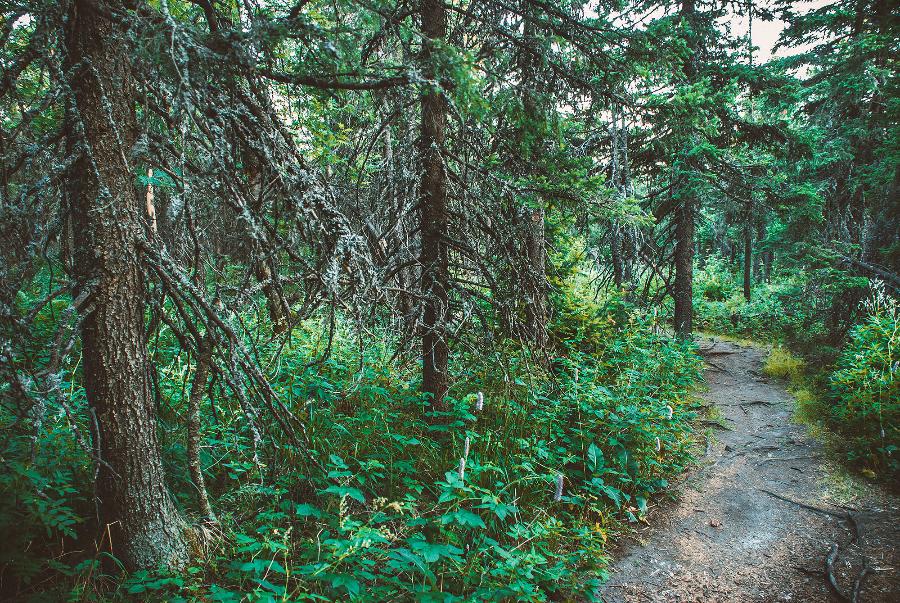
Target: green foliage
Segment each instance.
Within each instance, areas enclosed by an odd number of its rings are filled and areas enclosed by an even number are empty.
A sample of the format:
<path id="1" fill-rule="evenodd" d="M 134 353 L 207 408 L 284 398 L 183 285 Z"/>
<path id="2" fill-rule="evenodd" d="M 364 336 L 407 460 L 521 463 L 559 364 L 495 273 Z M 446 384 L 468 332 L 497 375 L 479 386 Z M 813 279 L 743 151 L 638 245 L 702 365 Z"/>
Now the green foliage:
<path id="1" fill-rule="evenodd" d="M 897 453 L 900 445 L 900 352 L 900 309 L 896 300 L 877 290 L 866 306 L 868 312 L 864 320 L 851 331 L 848 342 L 837 361 L 836 370 L 829 376 L 828 417 L 833 428 L 843 435 L 851 459 L 873 469 L 896 475 L 900 469 Z"/>
<path id="2" fill-rule="evenodd" d="M 667 486 L 666 478 L 690 462 L 690 391 L 699 377 L 700 364 L 692 346 L 666 337 L 653 318 L 617 298 L 595 303 L 581 288 L 558 289 L 551 335 L 558 353 L 545 364 L 515 342 L 499 342 L 494 353 L 460 352 L 452 362 L 457 369 L 451 407 L 444 413 L 427 413 L 420 394 L 417 367 L 392 353 L 395 343 L 384 330 L 363 347 L 349 320 L 337 319 L 330 354 L 326 355 L 328 321 L 315 319 L 299 325 L 284 348 L 259 346 L 273 389 L 292 412 L 304 417 L 313 449 L 304 450 L 289 442 L 262 452 L 257 464 L 252 436 L 237 401 L 226 391 L 213 386 L 214 404 L 203 405 L 203 462 L 223 535 L 201 563 L 178 575 L 135 574 L 111 591 L 85 576 L 99 574 L 98 558 L 82 554 L 49 566 L 35 541 L 63 540 L 68 548 L 91 532 L 91 509 L 82 503 L 90 494 L 89 457 L 74 442 L 65 417 L 47 416 L 34 464 L 29 458 L 30 438 L 7 444 L 3 458 L 15 471 L 4 473 L 2 512 L 7 542 L 15 542 L 15 556 L 4 559 L 6 581 L 13 575 L 23 593 L 38 576 L 54 570 L 86 599 L 113 598 L 234 601 L 243 600 L 548 600 L 556 596 L 592 596 L 607 562 L 606 537 L 643 518 L 649 501 Z M 163 418 L 179 423 L 187 401 L 184 392 L 191 364 L 165 330 L 151 343 L 160 379 Z M 163 429 L 164 455 L 178 501 L 189 510 L 196 504 L 184 465 L 183 434 Z M 559 475 L 564 480 L 561 500 L 553 500 Z M 468 440 L 469 452 L 462 477 L 458 468 Z M 478 391 L 486 398 L 482 412 L 474 410 Z M 80 378 L 76 367 L 72 377 L 77 398 Z M 250 311 L 242 319 L 252 324 L 258 315 Z"/>
<path id="3" fill-rule="evenodd" d="M 783 344 L 798 352 L 814 365 L 823 366 L 835 362 L 841 340 L 859 315 L 853 304 L 868 285 L 868 279 L 856 276 L 827 265 L 807 270 L 779 270 L 773 273 L 769 282 L 757 282 L 755 276 L 749 303 L 743 296 L 741 271 L 714 255 L 696 275 L 694 289 L 695 323 L 701 330 Z"/>

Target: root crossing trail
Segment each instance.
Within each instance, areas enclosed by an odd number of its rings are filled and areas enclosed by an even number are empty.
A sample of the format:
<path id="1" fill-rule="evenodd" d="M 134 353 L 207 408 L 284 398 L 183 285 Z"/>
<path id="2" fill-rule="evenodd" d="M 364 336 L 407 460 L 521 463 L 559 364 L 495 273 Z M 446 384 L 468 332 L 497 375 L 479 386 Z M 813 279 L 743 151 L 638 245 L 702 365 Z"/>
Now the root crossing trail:
<path id="1" fill-rule="evenodd" d="M 651 512 L 650 523 L 618 551 L 602 595 L 605 602 L 760 602 L 900 601 L 898 500 L 877 488 L 850 477 L 827 459 L 825 448 L 806 433 L 808 428 L 792 421 L 793 400 L 782 384 L 761 374 L 766 350 L 706 339 L 700 347 L 709 365 L 707 376 L 709 391 L 702 396 L 711 410 L 705 453 L 681 484 L 678 501 Z"/>

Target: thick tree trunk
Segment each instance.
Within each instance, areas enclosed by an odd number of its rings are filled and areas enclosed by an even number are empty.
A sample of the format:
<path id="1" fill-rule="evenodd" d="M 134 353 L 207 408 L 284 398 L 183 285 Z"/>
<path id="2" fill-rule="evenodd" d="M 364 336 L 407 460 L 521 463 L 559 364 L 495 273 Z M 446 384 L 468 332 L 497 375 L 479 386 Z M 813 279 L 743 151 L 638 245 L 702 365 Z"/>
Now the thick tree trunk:
<path id="1" fill-rule="evenodd" d="M 530 299 L 526 305 L 526 318 L 530 334 L 535 348 L 542 349 L 546 348 L 548 336 L 547 332 L 546 261 L 544 213 L 543 208 L 535 208 L 528 211 L 529 218 L 527 226 L 526 245 L 526 254 L 529 271 L 529 279 L 528 286 Z"/>
<path id="2" fill-rule="evenodd" d="M 447 178 L 442 153 L 445 137 L 447 110 L 446 102 L 441 90 L 429 89 L 421 98 L 421 115 L 420 152 L 423 172 L 421 186 L 420 219 L 421 252 L 420 261 L 422 267 L 421 284 L 424 301 L 422 332 L 423 376 L 422 391 L 430 395 L 433 406 L 441 407 L 449 387 L 449 347 L 447 339 L 449 312 L 449 268 L 448 249 L 446 240 L 449 223 L 447 203 Z M 436 43 L 440 44 L 446 36 L 447 20 L 443 0 L 423 0 L 421 7 L 421 20 L 425 38 L 421 55 L 426 79 L 432 80 L 436 78 L 434 55 Z"/>
<path id="3" fill-rule="evenodd" d="M 625 269 L 622 251 L 623 250 L 622 235 L 621 229 L 618 222 L 614 221 L 611 228 L 610 237 L 610 242 L 611 258 L 613 270 L 613 282 L 617 289 L 621 289 L 624 283 L 625 277 Z"/>
<path id="4" fill-rule="evenodd" d="M 142 236 L 141 215 L 144 209 L 136 189 L 134 166 L 128 164 L 131 150 L 136 138 L 136 118 L 133 103 L 133 85 L 124 30 L 104 16 L 115 8 L 111 2 L 74 1 L 67 32 L 68 62 L 77 68 L 71 79 L 75 107 L 66 114 L 70 149 L 82 141 L 85 151 L 67 174 L 67 195 L 73 219 L 75 294 L 91 293 L 81 327 L 84 386 L 95 424 L 94 445 L 99 459 L 96 488 L 104 546 L 131 569 L 172 568 L 183 566 L 188 558 L 184 524 L 167 490 L 159 448 L 154 402 L 150 391 L 144 325 L 145 293 L 136 240 Z"/>

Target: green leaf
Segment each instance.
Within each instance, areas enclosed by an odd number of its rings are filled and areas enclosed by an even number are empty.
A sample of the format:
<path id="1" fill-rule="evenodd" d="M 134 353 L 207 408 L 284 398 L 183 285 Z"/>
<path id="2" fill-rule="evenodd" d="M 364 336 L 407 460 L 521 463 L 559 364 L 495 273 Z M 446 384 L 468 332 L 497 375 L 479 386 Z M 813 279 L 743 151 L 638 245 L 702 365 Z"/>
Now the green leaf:
<path id="1" fill-rule="evenodd" d="M 455 523 L 464 527 L 481 528 L 486 528 L 486 525 L 479 515 L 466 510 L 460 509 L 460 510 L 441 516 L 441 523 L 444 524 Z"/>
<path id="2" fill-rule="evenodd" d="M 319 492 L 322 493 L 328 493 L 335 494 L 341 497 L 347 496 L 365 505 L 365 497 L 362 491 L 353 487 L 333 485 Z"/>
<path id="3" fill-rule="evenodd" d="M 316 507 L 312 505 L 304 503 L 300 504 L 296 505 L 295 512 L 298 516 L 305 517 L 311 516 L 317 518 L 322 518 L 322 511 Z"/>

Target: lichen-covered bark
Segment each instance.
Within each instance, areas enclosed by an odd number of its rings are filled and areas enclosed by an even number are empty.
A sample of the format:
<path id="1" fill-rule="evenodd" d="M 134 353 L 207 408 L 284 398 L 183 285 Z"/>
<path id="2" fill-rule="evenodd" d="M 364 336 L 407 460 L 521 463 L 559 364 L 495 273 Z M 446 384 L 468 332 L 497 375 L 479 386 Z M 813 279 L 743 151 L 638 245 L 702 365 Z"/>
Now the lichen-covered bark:
<path id="1" fill-rule="evenodd" d="M 67 197 L 73 221 L 75 293 L 90 292 L 81 328 L 84 384 L 94 423 L 94 447 L 99 458 L 96 489 L 103 546 L 132 569 L 183 566 L 188 556 L 183 523 L 166 488 L 158 440 L 154 403 L 150 390 L 144 325 L 145 293 L 136 239 L 142 235 L 141 214 L 143 207 L 136 188 L 131 149 L 135 141 L 136 121 L 132 97 L 133 83 L 126 52 L 125 33 L 107 17 L 114 4 L 101 1 L 78 0 L 73 2 L 66 42 L 69 64 L 76 67 L 70 81 L 75 96 L 66 116 L 70 148 L 82 147 L 80 158 L 67 173 Z"/>
<path id="2" fill-rule="evenodd" d="M 539 205 L 528 210 L 526 220 L 525 244 L 526 274 L 525 292 L 528 297 L 526 301 L 526 323 L 530 338 L 537 349 L 544 349 L 548 345 L 547 320 L 545 210 L 539 199 Z M 534 55 L 541 52 L 535 33 L 534 18 L 530 7 L 525 6 L 523 12 L 525 16 L 524 31 L 524 41 L 529 50 L 524 50 L 520 56 L 520 65 L 522 72 L 521 93 L 526 122 L 526 130 L 530 128 L 539 128 L 538 123 L 542 118 L 533 86 L 535 73 Z M 534 139 L 527 148 L 523 149 L 523 158 L 532 159 L 534 152 L 542 147 Z"/>
<path id="3" fill-rule="evenodd" d="M 422 175 L 420 212 L 421 230 L 421 247 L 420 262 L 422 266 L 421 282 L 424 305 L 422 332 L 423 374 L 422 391 L 431 395 L 432 404 L 441 406 L 448 389 L 449 346 L 447 340 L 447 324 L 449 316 L 449 263 L 446 237 L 449 223 L 447 203 L 447 177 L 442 155 L 447 119 L 446 101 L 440 91 L 433 89 L 422 95 L 421 140 Z M 426 78 L 436 79 L 433 59 L 435 42 L 445 39 L 447 24 L 446 11 L 441 0 L 424 0 L 421 9 L 422 28 L 425 36 L 422 57 Z"/>

